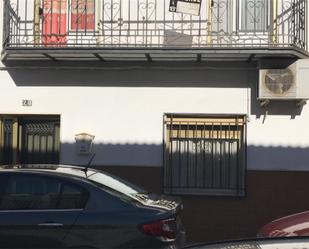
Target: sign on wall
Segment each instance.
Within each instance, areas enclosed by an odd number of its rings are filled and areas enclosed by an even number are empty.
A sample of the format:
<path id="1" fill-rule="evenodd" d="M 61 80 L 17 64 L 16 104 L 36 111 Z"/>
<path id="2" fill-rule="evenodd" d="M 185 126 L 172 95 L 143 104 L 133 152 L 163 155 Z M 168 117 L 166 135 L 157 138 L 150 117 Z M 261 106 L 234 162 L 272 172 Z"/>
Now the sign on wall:
<path id="1" fill-rule="evenodd" d="M 188 14 L 193 15 L 199 15 L 200 13 L 201 0 L 170 0 L 170 4 L 169 11 L 171 12 L 175 12 Z"/>

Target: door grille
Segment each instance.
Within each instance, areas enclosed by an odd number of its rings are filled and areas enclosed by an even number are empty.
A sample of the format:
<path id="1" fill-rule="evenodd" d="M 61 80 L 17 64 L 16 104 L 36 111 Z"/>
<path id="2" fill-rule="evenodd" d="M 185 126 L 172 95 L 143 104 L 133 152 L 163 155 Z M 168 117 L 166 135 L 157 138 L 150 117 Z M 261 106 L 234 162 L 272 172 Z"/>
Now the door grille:
<path id="1" fill-rule="evenodd" d="M 36 163 L 49 164 L 59 164 L 60 135 L 60 124 L 59 117 L 44 116 L 38 117 L 36 116 L 32 117 L 0 116 L 0 164 L 32 164 Z"/>
<path id="2" fill-rule="evenodd" d="M 13 161 L 13 120 L 9 119 L 4 119 L 3 122 L 3 147 L 2 160 L 1 160 L 3 164 L 11 164 Z"/>
<path id="3" fill-rule="evenodd" d="M 21 122 L 22 130 L 22 148 L 21 163 L 53 163 L 59 163 L 59 121 L 28 120 L 24 120 Z"/>

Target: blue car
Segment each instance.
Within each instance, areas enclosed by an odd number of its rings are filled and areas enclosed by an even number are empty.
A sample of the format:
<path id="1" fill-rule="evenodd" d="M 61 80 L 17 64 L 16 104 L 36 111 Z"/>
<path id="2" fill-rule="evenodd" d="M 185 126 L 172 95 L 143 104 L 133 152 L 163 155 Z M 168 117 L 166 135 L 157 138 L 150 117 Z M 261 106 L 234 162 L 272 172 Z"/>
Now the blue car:
<path id="1" fill-rule="evenodd" d="M 161 195 L 151 194 L 114 176 L 93 169 L 81 167 L 54 165 L 17 165 L 13 166 L 1 166 L 0 173 L 0 248 L 181 248 L 185 241 L 185 232 L 180 217 L 182 205 L 179 199 Z"/>

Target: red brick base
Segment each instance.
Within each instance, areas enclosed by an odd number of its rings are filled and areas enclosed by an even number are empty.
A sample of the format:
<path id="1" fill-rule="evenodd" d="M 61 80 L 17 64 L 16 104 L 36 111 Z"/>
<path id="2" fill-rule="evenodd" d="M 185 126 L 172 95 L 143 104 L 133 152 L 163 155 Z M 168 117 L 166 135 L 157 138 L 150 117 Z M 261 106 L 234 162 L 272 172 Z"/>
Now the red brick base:
<path id="1" fill-rule="evenodd" d="M 274 219 L 297 212 L 301 212 L 309 209 L 309 172 L 263 171 L 248 171 L 247 178 L 247 192 L 246 197 L 242 198 L 220 197 L 194 196 L 182 196 L 184 206 L 183 219 L 187 233 L 187 240 L 190 242 L 205 242 L 220 240 L 234 239 L 248 237 L 254 237 L 261 226 L 266 223 Z M 162 168 L 148 167 L 122 167 L 100 167 L 105 170 L 153 192 L 162 192 L 163 179 Z"/>

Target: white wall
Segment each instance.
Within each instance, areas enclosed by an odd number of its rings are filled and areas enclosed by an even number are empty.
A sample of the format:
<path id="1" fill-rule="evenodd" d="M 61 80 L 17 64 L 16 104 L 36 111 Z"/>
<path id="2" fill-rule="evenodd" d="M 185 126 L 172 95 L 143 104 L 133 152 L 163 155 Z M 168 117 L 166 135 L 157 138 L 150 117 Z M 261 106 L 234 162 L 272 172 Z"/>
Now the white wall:
<path id="1" fill-rule="evenodd" d="M 81 132 L 88 132 L 95 135 L 95 140 L 97 155 L 93 164 L 127 165 L 162 166 L 162 145 L 163 133 L 162 119 L 164 113 L 232 113 L 249 114 L 250 118 L 248 125 L 248 169 L 271 169 L 309 170 L 309 105 L 304 106 L 301 111 L 291 104 L 282 103 L 276 104 L 268 112 L 258 107 L 255 97 L 256 79 L 254 70 L 211 70 L 185 71 L 161 70 L 149 71 L 145 70 L 103 71 L 93 70 L 89 71 L 65 70 L 7 70 L 0 63 L 0 114 L 61 114 L 61 140 L 62 144 L 61 157 L 61 163 L 83 164 L 88 161 L 89 157 L 81 157 L 76 154 L 74 144 L 74 134 Z M 32 107 L 22 107 L 21 99 L 30 99 L 34 102 Z M 2 13 L 3 1 L 0 1 L 0 13 Z M 2 27 L 2 18 L 0 18 L 0 27 Z M 2 28 L 0 38 L 2 42 Z"/>
<path id="2" fill-rule="evenodd" d="M 248 125 L 248 169 L 276 169 L 309 170 L 309 134 L 306 130 L 309 123 L 309 109 L 307 104 L 302 110 L 297 109 L 293 103 L 282 103 L 282 107 L 277 108 L 270 106 L 267 115 L 264 109 L 260 108 L 255 98 L 256 70 L 242 68 L 238 70 L 213 70 L 209 69 L 192 71 L 164 70 L 117 70 L 113 71 L 99 70 L 38 70 L 0 70 L 0 114 L 61 114 L 61 140 L 62 144 L 61 163 L 83 164 L 88 161 L 89 157 L 78 156 L 75 150 L 74 134 L 85 132 L 95 135 L 95 148 L 97 155 L 93 163 L 107 165 L 125 165 L 162 166 L 162 150 L 163 128 L 162 121 L 164 113 L 230 113 L 249 114 L 250 118 Z M 30 99 L 34 102 L 32 107 L 22 107 L 22 99 Z"/>
<path id="3" fill-rule="evenodd" d="M 138 148 L 124 148 L 131 153 L 125 152 L 124 157 L 107 154 L 102 150 L 103 156 L 98 155 L 96 159 L 101 161 L 96 163 L 111 164 L 152 165 L 158 166 L 162 164 L 162 150 L 161 146 L 163 137 L 162 124 L 163 114 L 168 112 L 183 113 L 247 113 L 247 88 L 237 89 L 232 87 L 224 89 L 225 101 L 217 97 L 222 94 L 222 90 L 218 88 L 190 87 L 177 87 L 177 81 L 183 84 L 184 80 L 177 80 L 178 71 L 172 71 L 163 73 L 159 71 L 115 71 L 107 72 L 103 71 L 87 72 L 52 70 L 34 70 L 28 71 L 17 70 L 13 71 L 1 71 L 0 100 L 0 113 L 5 114 L 61 114 L 61 143 L 75 144 L 74 135 L 81 132 L 87 132 L 95 135 L 95 143 L 104 146 L 110 146 L 118 150 L 117 146 L 134 145 Z M 62 162 L 76 163 L 74 147 L 69 146 L 63 148 L 68 152 L 62 154 Z M 189 76 L 182 77 L 193 79 L 187 85 L 203 82 L 203 76 L 208 77 L 204 72 L 188 72 Z M 85 83 L 77 76 L 75 82 L 65 83 L 68 78 L 74 74 L 84 75 Z M 145 82 L 145 85 L 162 85 L 161 87 L 157 86 L 140 87 L 134 86 L 141 78 L 152 82 Z M 33 107 L 21 107 L 22 99 L 32 99 Z M 63 86 L 53 88 L 54 84 Z M 116 88 L 111 85 L 121 85 Z M 193 78 L 197 73 L 198 79 Z M 52 76 L 57 73 L 59 77 Z M 115 75 L 121 75 L 118 79 Z M 42 82 L 48 78 L 48 82 Z M 159 83 L 165 78 L 165 82 Z M 76 86 L 84 83 L 84 86 Z M 151 147 L 149 152 L 147 146 Z"/>

